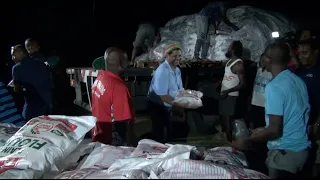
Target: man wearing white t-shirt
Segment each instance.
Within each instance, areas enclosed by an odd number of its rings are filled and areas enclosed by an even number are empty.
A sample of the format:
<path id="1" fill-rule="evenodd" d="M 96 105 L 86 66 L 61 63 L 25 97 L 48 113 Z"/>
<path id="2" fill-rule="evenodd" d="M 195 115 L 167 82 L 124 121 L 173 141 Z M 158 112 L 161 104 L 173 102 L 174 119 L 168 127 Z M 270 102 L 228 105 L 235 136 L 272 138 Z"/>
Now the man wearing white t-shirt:
<path id="1" fill-rule="evenodd" d="M 251 110 L 249 113 L 248 122 L 249 120 L 250 128 L 253 129 L 266 126 L 265 125 L 265 108 L 264 110 L 265 104 L 265 88 L 272 78 L 272 74 L 270 72 L 266 71 L 264 64 L 264 59 L 265 57 L 263 53 L 261 56 L 260 63 L 259 67 L 257 71 L 255 80 L 253 88 L 252 100 L 251 103 L 252 105 Z"/>

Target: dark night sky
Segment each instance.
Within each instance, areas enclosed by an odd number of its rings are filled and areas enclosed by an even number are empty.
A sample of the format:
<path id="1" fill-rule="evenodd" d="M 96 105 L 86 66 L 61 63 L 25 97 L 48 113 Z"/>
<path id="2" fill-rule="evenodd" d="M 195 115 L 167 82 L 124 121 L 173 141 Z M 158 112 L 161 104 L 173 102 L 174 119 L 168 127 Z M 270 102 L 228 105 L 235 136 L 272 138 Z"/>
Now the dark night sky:
<path id="1" fill-rule="evenodd" d="M 32 37 L 38 38 L 42 44 L 43 51 L 53 48 L 58 48 L 58 49 L 70 66 L 90 66 L 93 59 L 103 54 L 106 48 L 113 45 L 121 47 L 130 52 L 132 47 L 131 43 L 134 39 L 137 28 L 137 24 L 142 21 L 147 20 L 158 26 L 163 26 L 170 19 L 182 15 L 190 14 L 198 12 L 208 1 L 204 0 L 188 1 L 177 0 L 165 1 L 121 1 L 95 0 L 95 12 L 93 17 L 93 0 L 76 1 L 74 0 L 45 0 L 41 1 L 31 0 L 25 1 L 21 0 L 1 1 L 1 9 L 0 16 L 2 24 L 1 58 L 2 62 L 10 60 L 10 46 L 19 43 L 23 43 L 26 38 Z M 292 18 L 297 18 L 305 20 L 315 19 L 320 16 L 319 11 L 315 11 L 311 8 L 316 7 L 316 2 L 306 1 L 298 3 L 291 1 L 235 1 L 230 3 L 231 6 L 244 5 L 250 5 L 268 10 L 280 12 Z M 318 25 L 318 21 L 313 23 Z"/>

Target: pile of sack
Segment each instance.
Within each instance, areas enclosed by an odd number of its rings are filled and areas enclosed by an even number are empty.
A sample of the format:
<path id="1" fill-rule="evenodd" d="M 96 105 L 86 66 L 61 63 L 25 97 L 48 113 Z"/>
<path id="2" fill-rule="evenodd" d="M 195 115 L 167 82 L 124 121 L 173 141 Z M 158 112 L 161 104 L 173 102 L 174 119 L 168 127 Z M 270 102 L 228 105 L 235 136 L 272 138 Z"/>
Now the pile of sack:
<path id="1" fill-rule="evenodd" d="M 268 44 L 273 41 L 271 33 L 276 31 L 279 32 L 280 36 L 295 30 L 295 25 L 285 17 L 277 13 L 264 11 L 264 10 L 248 6 L 241 6 L 228 9 L 226 15 L 230 22 L 240 28 L 240 30 L 235 31 L 224 23 L 222 21 L 217 28 L 217 35 L 211 34 L 211 39 L 210 46 L 207 58 L 211 60 L 221 61 L 222 60 L 226 60 L 225 54 L 232 41 L 236 40 L 240 40 L 244 47 L 244 55 L 243 59 L 249 59 L 258 62 L 262 53 Z M 139 60 L 161 60 L 164 56 L 163 51 L 169 44 L 174 43 L 179 44 L 182 48 L 182 60 L 189 60 L 193 58 L 194 54 L 194 48 L 196 41 L 197 35 L 196 35 L 195 14 L 182 16 L 169 20 L 164 27 L 160 29 L 161 38 L 161 42 L 159 43 L 147 53 L 143 54 L 136 59 Z"/>
<path id="2" fill-rule="evenodd" d="M 74 117 L 66 116 L 53 116 L 49 115 L 31 119 L 26 125 L 21 128 L 4 143 L 0 148 L 0 179 L 47 179 L 51 178 L 60 179 L 151 179 L 202 178 L 213 179 L 218 178 L 231 179 L 236 178 L 257 179 L 267 179 L 268 177 L 261 173 L 248 169 L 248 164 L 243 153 L 237 151 L 230 147 L 221 147 L 210 149 L 202 153 L 198 151 L 196 147 L 188 145 L 170 144 L 163 144 L 147 139 L 141 140 L 136 148 L 132 147 L 116 146 L 105 145 L 100 143 L 91 143 L 90 140 L 83 139 L 86 133 L 94 127 L 96 119 L 91 116 Z"/>

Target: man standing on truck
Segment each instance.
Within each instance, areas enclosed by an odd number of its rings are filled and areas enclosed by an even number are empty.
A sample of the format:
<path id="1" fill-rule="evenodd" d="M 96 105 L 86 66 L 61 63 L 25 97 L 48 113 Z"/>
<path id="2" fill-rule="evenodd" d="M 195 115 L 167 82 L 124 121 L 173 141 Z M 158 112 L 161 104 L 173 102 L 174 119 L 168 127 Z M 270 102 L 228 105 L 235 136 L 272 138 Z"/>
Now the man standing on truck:
<path id="1" fill-rule="evenodd" d="M 44 63 L 38 60 L 29 57 L 28 53 L 25 48 L 21 45 L 17 45 L 12 47 L 11 51 L 12 59 L 17 64 L 13 66 L 12 70 L 12 74 L 15 92 L 24 94 L 25 99 L 25 103 L 23 108 L 23 112 L 22 114 L 26 121 L 32 118 L 43 115 L 47 115 L 50 111 L 51 106 L 52 102 L 52 95 L 48 72 Z"/>
<path id="2" fill-rule="evenodd" d="M 131 59 L 131 65 L 134 65 L 135 60 L 136 56 L 142 52 L 148 52 L 154 45 L 156 39 L 157 43 L 160 39 L 160 35 L 158 32 L 156 37 L 156 29 L 151 23 L 147 22 L 144 22 L 140 24 L 139 25 L 138 31 L 137 31 L 135 40 L 133 43 L 133 47 Z"/>
<path id="3" fill-rule="evenodd" d="M 302 170 L 308 158 L 309 154 L 308 150 L 311 144 L 308 138 L 307 127 L 310 109 L 307 88 L 304 82 L 297 76 L 288 70 L 287 65 L 290 60 L 290 51 L 288 45 L 284 43 L 274 43 L 267 48 L 265 61 L 267 71 L 272 73 L 273 78 L 267 85 L 265 89 L 265 113 L 266 127 L 255 129 L 250 137 L 239 139 L 232 143 L 235 147 L 241 150 L 248 149 L 248 147 L 251 143 L 260 142 L 268 142 L 267 146 L 269 150 L 266 162 L 269 172 L 269 177 L 273 179 L 290 177 Z"/>
<path id="4" fill-rule="evenodd" d="M 152 123 L 152 130 L 154 139 L 159 142 L 165 143 L 170 141 L 172 137 L 172 107 L 176 105 L 173 102 L 173 101 L 179 90 L 183 89 L 181 74 L 181 72 L 178 66 L 180 62 L 181 56 L 181 48 L 176 44 L 170 44 L 165 50 L 165 55 L 166 59 L 156 70 L 154 74 L 152 79 L 147 97 L 148 101 L 148 105 L 151 117 Z"/>
<path id="5" fill-rule="evenodd" d="M 127 138 L 127 129 L 129 132 L 133 132 L 133 127 L 135 115 L 131 96 L 129 91 L 125 83 L 120 77 L 124 70 L 127 66 L 128 62 L 128 58 L 126 53 L 122 50 L 115 47 L 111 47 L 106 50 L 105 57 L 106 69 L 101 71 L 94 83 L 92 89 L 92 115 L 97 118 L 96 126 L 92 131 L 92 142 L 97 141 L 105 144 L 109 144 L 117 146 L 126 145 L 126 141 L 130 141 Z"/>
<path id="6" fill-rule="evenodd" d="M 235 31 L 239 30 L 239 28 L 231 23 L 230 22 L 225 16 L 226 12 L 226 6 L 224 3 L 217 1 L 214 2 L 211 2 L 206 5 L 200 12 L 200 13 L 195 16 L 196 26 L 197 36 L 197 40 L 195 46 L 194 54 L 194 58 L 198 60 L 200 59 L 199 54 L 201 48 L 202 48 L 201 59 L 205 59 L 207 56 L 208 51 L 210 44 L 210 32 L 216 33 L 216 28 L 221 21 L 224 21 L 228 26 L 232 27 Z"/>
<path id="7" fill-rule="evenodd" d="M 222 100 L 219 101 L 219 112 L 221 120 L 222 129 L 226 134 L 228 141 L 232 142 L 232 128 L 231 117 L 235 114 L 236 110 L 236 102 L 239 95 L 239 90 L 245 87 L 246 83 L 245 80 L 244 65 L 240 57 L 242 56 L 243 48 L 241 41 L 233 41 L 229 47 L 228 51 L 225 56 L 230 59 L 225 66 L 225 71 L 221 86 L 221 96 Z"/>

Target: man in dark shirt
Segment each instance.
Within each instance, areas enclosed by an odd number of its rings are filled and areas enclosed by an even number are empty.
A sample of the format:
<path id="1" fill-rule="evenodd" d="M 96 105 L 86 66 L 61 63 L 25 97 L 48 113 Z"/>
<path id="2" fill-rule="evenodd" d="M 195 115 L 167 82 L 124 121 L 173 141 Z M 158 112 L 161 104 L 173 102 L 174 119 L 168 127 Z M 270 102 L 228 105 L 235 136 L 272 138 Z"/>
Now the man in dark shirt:
<path id="1" fill-rule="evenodd" d="M 45 63 L 46 62 L 46 58 L 45 57 L 40 51 L 40 46 L 38 41 L 32 38 L 27 38 L 29 39 L 25 40 L 25 47 L 28 52 L 30 56 L 31 57 L 37 60 L 39 60 Z"/>
<path id="2" fill-rule="evenodd" d="M 319 96 L 320 88 L 319 80 L 320 76 L 320 63 L 318 62 L 319 56 L 319 47 L 316 39 L 314 38 L 310 38 L 305 40 L 300 41 L 298 50 L 299 54 L 299 58 L 301 62 L 302 66 L 297 72 L 297 75 L 303 79 L 303 80 L 306 84 L 308 91 L 309 99 L 311 108 L 309 125 L 313 125 L 318 118 L 320 114 L 319 115 L 320 109 L 320 94 Z"/>
<path id="3" fill-rule="evenodd" d="M 21 45 L 17 45 L 11 48 L 11 52 L 12 58 L 16 63 L 12 70 L 13 81 L 14 85 L 14 91 L 18 93 L 20 92 L 24 93 L 25 101 L 22 114 L 25 119 L 28 120 L 34 117 L 47 114 L 50 110 L 52 102 L 52 98 L 51 89 L 50 85 L 48 72 L 46 67 L 44 63 L 28 56 L 28 53 L 25 48 Z"/>

